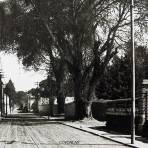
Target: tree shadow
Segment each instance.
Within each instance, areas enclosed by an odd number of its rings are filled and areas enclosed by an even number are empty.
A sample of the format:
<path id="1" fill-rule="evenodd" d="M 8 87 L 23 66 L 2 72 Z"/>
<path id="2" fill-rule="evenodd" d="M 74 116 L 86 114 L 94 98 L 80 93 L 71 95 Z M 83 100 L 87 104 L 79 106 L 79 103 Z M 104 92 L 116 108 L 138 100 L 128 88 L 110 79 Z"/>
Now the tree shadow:
<path id="1" fill-rule="evenodd" d="M 15 125 L 26 126 L 34 126 L 50 124 L 59 124 L 58 120 L 59 121 L 65 121 L 64 117 L 63 119 L 56 117 L 58 118 L 49 119 L 51 118 L 47 119 L 43 117 L 39 116 L 38 116 L 34 114 L 29 114 L 25 113 L 23 114 L 16 114 L 8 115 L 7 117 L 3 118 L 2 118 L 1 122 L 5 124 L 9 124 L 11 121 L 11 125 Z"/>
<path id="2" fill-rule="evenodd" d="M 107 133 L 111 134 L 122 135 L 120 134 L 129 135 L 129 130 L 119 130 L 119 128 L 114 129 L 106 127 L 107 126 L 97 126 L 93 127 L 88 127 L 95 130 L 107 132 Z"/>
<path id="3" fill-rule="evenodd" d="M 116 129 L 109 129 L 105 126 L 97 126 L 93 127 L 88 127 L 90 128 L 98 131 L 102 131 L 106 133 L 100 134 L 104 136 L 110 135 L 111 138 L 126 138 L 130 140 L 131 138 L 130 131 L 126 132 L 128 131 L 119 130 L 118 128 Z M 141 136 L 137 135 L 136 135 L 135 139 L 138 141 L 140 141 L 144 143 L 148 143 L 148 138 L 147 137 L 143 137 L 140 135 Z"/>

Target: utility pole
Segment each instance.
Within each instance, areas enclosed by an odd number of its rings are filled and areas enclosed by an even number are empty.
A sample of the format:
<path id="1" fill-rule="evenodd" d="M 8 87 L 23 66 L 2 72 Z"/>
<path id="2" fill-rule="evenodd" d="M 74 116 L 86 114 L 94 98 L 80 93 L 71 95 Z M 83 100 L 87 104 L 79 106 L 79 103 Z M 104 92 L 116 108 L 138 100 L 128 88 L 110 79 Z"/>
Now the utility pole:
<path id="1" fill-rule="evenodd" d="M 37 97 L 36 95 L 37 101 L 36 99 L 37 103 L 37 112 L 39 112 L 38 103 L 39 105 L 38 101 L 39 103 L 39 82 L 36 82 L 37 88 L 37 95 L 36 93 Z"/>
<path id="2" fill-rule="evenodd" d="M 0 71 L 0 101 L 1 113 L 1 118 L 3 115 L 3 102 L 2 89 L 2 75 Z"/>
<path id="3" fill-rule="evenodd" d="M 53 92 L 52 87 L 52 76 L 50 76 L 50 93 L 49 106 L 49 112 L 50 116 L 53 116 L 53 107 L 54 101 L 53 98 L 54 100 L 53 95 L 52 90 Z"/>
<path id="4" fill-rule="evenodd" d="M 2 94 L 3 106 L 3 114 L 6 115 L 6 104 L 4 96 L 4 85 L 2 81 Z"/>
<path id="5" fill-rule="evenodd" d="M 5 114 L 5 107 L 4 104 L 5 106 L 4 102 L 3 93 L 4 93 L 3 84 L 2 80 L 3 76 L 2 70 L 0 68 L 0 100 L 1 114 L 1 118 L 3 115 L 4 112 Z"/>
<path id="6" fill-rule="evenodd" d="M 132 79 L 133 77 L 132 81 L 133 85 L 132 83 L 132 105 L 131 120 L 131 144 L 134 144 L 135 142 L 135 56 L 134 41 L 134 0 L 131 0 L 130 8 L 131 22 L 131 39 L 132 55 Z"/>
<path id="7" fill-rule="evenodd" d="M 4 95 L 6 96 L 6 116 L 8 115 L 8 100 L 7 99 L 8 99 L 7 96 L 8 95 Z"/>

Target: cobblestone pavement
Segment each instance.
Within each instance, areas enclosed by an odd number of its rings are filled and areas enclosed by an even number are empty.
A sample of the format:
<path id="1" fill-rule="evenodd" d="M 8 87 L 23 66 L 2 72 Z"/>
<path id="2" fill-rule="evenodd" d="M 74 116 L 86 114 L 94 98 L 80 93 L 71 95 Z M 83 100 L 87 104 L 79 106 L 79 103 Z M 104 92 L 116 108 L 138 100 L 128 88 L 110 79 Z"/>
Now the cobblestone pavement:
<path id="1" fill-rule="evenodd" d="M 11 116 L 0 121 L 0 148 L 70 148 L 101 148 L 121 148 L 128 147 L 121 144 L 96 136 L 89 133 L 78 130 L 58 123 L 58 122 L 54 121 L 50 121 L 46 119 L 40 118 L 38 116 L 31 114 L 18 114 Z"/>

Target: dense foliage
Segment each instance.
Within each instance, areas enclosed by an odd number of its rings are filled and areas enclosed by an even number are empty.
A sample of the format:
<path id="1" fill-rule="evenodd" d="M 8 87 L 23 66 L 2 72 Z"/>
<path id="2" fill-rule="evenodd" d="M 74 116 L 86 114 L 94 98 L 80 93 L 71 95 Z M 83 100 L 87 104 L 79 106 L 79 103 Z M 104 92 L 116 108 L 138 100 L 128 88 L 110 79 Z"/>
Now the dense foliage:
<path id="1" fill-rule="evenodd" d="M 114 99 L 127 98 L 131 98 L 132 92 L 131 93 L 132 87 L 132 72 L 131 53 L 128 51 L 126 51 L 125 55 L 120 57 L 119 56 L 115 56 L 113 59 L 112 64 L 108 67 L 104 77 L 102 79 L 96 89 L 96 93 L 99 99 L 103 98 L 104 99 Z M 141 95 L 142 89 L 142 82 L 144 78 L 145 72 L 144 66 L 145 62 L 146 58 L 147 60 L 148 54 L 146 57 L 146 48 L 141 46 L 137 47 L 136 46 L 135 52 L 136 50 L 136 95 L 139 96 Z"/>
<path id="2" fill-rule="evenodd" d="M 16 91 L 15 104 L 22 109 L 27 106 L 28 106 L 28 98 L 29 100 L 27 93 L 23 91 L 18 91 L 17 93 Z"/>

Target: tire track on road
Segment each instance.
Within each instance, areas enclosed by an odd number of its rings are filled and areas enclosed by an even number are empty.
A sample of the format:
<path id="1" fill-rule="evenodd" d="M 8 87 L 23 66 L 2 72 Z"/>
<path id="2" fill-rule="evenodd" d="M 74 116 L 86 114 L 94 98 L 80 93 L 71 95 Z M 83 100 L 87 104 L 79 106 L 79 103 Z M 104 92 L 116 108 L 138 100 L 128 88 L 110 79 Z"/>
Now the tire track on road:
<path id="1" fill-rule="evenodd" d="M 0 139 L 0 144 L 1 148 L 6 148 L 8 142 L 9 142 L 7 138 L 10 130 L 11 125 L 11 121 L 6 121 L 8 122 L 3 121 L 2 122 L 1 127 L 2 125 L 1 131 L 2 129 Z"/>
<path id="2" fill-rule="evenodd" d="M 33 137 L 30 131 L 27 127 L 24 126 L 26 132 L 29 138 L 33 143 L 34 144 L 32 144 L 34 148 L 40 148 L 40 144 L 36 139 L 34 136 Z"/>
<path id="3" fill-rule="evenodd" d="M 48 148 L 52 146 L 53 147 L 59 148 L 63 148 L 57 141 L 51 138 L 45 136 L 48 136 L 44 133 L 49 131 L 48 130 L 47 128 L 43 129 L 45 128 L 38 126 L 36 129 L 36 126 L 26 126 L 25 129 L 29 134 L 31 138 L 36 144 L 38 147 L 43 148 Z M 28 124 L 26 121 L 26 125 Z"/>

